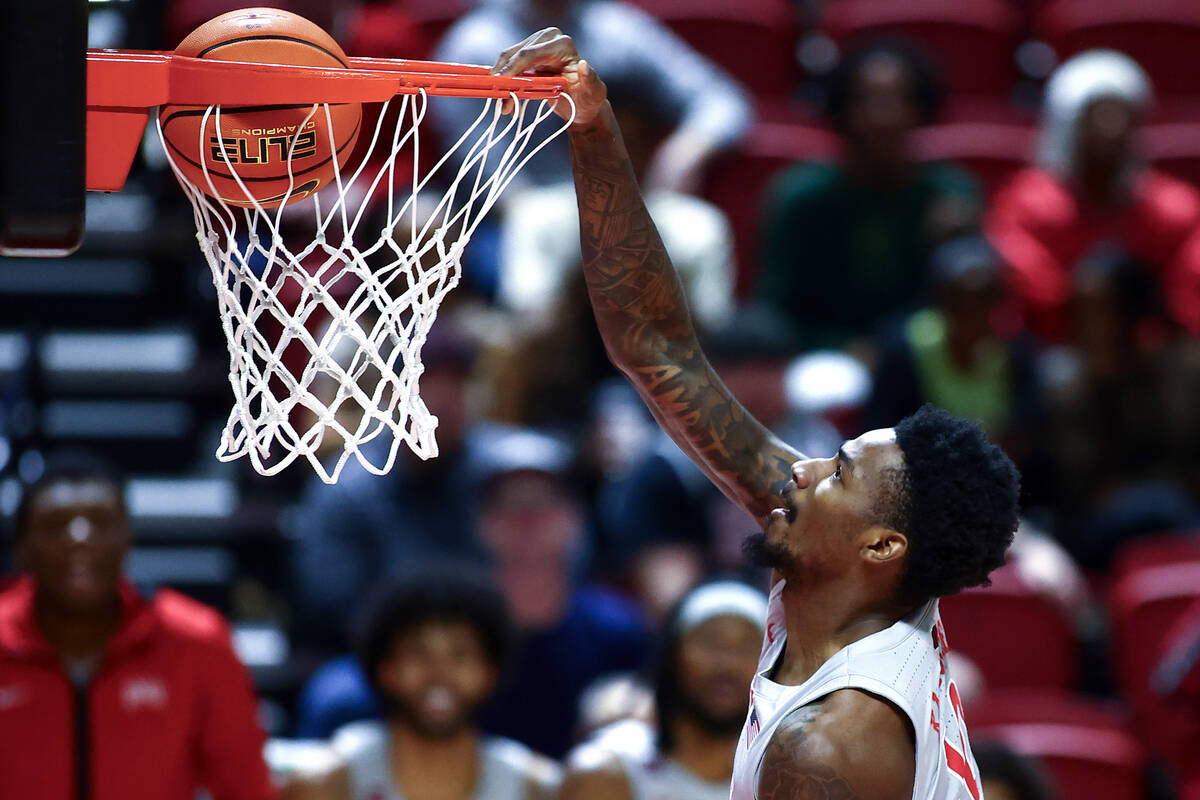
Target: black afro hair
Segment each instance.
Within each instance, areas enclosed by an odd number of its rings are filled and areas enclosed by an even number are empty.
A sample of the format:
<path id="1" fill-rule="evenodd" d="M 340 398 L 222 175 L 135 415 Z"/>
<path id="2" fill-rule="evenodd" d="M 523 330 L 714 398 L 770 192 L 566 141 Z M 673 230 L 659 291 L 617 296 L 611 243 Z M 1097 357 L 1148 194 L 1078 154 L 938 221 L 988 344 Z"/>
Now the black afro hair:
<path id="1" fill-rule="evenodd" d="M 908 561 L 900 592 L 903 601 L 916 602 L 932 597 L 950 595 L 970 586 L 987 585 L 990 572 L 1002 565 L 1018 524 L 1020 477 L 1013 463 L 999 447 L 989 441 L 978 424 L 958 418 L 928 403 L 895 426 L 896 439 L 905 459 L 903 474 L 885 494 L 887 523 L 908 536 Z"/>
<path id="2" fill-rule="evenodd" d="M 125 496 L 126 480 L 124 475 L 116 466 L 101 458 L 85 451 L 68 450 L 53 453 L 46 457 L 44 468 L 40 476 L 23 488 L 13 519 L 14 538 L 20 539 L 26 531 L 33 502 L 46 490 L 60 483 L 80 483 L 94 481 L 111 484 L 123 511 L 128 511 L 125 507 Z"/>
<path id="3" fill-rule="evenodd" d="M 465 622 L 473 628 L 488 658 L 500 672 L 509 659 L 514 634 L 505 597 L 483 570 L 460 562 L 433 562 L 411 567 L 386 580 L 376 591 L 360 619 L 356 644 L 356 654 L 372 686 L 378 689 L 377 675 L 380 664 L 387 658 L 398 638 L 430 622 Z"/>
<path id="4" fill-rule="evenodd" d="M 824 113 L 835 129 L 845 133 L 845 122 L 859 75 L 865 65 L 877 56 L 888 56 L 896 59 L 904 65 L 909 77 L 913 100 L 919 112 L 921 124 L 930 124 L 937 118 L 942 106 L 943 90 L 940 69 L 922 50 L 910 41 L 899 37 L 883 37 L 857 43 L 845 53 L 827 79 L 824 102 Z"/>

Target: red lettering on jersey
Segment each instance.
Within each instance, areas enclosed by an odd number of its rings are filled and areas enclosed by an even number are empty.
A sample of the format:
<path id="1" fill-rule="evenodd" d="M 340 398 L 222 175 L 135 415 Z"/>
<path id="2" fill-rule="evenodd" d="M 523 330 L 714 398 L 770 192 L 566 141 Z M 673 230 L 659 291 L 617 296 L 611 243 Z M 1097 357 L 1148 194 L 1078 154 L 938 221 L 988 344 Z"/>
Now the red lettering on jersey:
<path id="1" fill-rule="evenodd" d="M 964 756 L 952 747 L 949 741 L 945 741 L 944 746 L 947 764 L 948 768 L 963 780 L 973 800 L 981 800 L 981 794 L 971 769 Z"/>
<path id="2" fill-rule="evenodd" d="M 981 794 L 970 765 L 967 759 L 968 750 L 963 732 L 963 716 L 960 698 L 955 683 L 951 680 L 949 684 L 949 693 L 952 705 L 952 712 L 957 718 L 955 728 L 958 732 L 960 749 L 956 749 L 948 740 L 943 740 L 947 767 L 962 779 L 973 800 L 981 800 Z"/>
<path id="3" fill-rule="evenodd" d="M 766 633 L 769 643 L 774 643 L 775 637 L 773 630 L 775 623 L 773 622 L 768 622 L 766 630 Z"/>

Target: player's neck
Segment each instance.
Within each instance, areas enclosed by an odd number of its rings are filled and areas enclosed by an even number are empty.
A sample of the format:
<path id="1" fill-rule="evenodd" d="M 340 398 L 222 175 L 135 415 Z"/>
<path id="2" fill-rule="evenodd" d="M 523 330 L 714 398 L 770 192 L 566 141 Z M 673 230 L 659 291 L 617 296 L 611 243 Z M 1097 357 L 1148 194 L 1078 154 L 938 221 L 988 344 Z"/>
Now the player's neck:
<path id="1" fill-rule="evenodd" d="M 705 731 L 689 718 L 680 716 L 675 719 L 672 732 L 674 740 L 669 756 L 674 761 L 701 780 L 711 782 L 727 782 L 732 777 L 734 756 L 740 731 L 736 731 L 730 735 L 714 735 Z"/>
<path id="2" fill-rule="evenodd" d="M 35 620 L 40 631 L 60 657 L 67 659 L 85 659 L 100 655 L 120 625 L 121 603 L 118 595 L 112 602 L 89 612 L 80 612 L 56 607 L 39 597 L 35 602 Z"/>
<path id="3" fill-rule="evenodd" d="M 782 596 L 787 634 L 786 649 L 780 662 L 776 665 L 772 678 L 775 682 L 788 685 L 799 685 L 813 675 L 826 661 L 843 648 L 861 639 L 890 627 L 901 616 L 896 610 L 862 602 L 854 588 L 845 583 L 816 587 L 800 583 L 794 585 L 789 581 Z"/>
<path id="4" fill-rule="evenodd" d="M 441 738 L 424 737 L 403 723 L 393 723 L 391 727 L 392 738 L 391 759 L 394 778 L 397 786 L 408 800 L 466 800 L 472 793 L 478 780 L 479 768 L 479 733 L 471 726 L 452 736 Z"/>

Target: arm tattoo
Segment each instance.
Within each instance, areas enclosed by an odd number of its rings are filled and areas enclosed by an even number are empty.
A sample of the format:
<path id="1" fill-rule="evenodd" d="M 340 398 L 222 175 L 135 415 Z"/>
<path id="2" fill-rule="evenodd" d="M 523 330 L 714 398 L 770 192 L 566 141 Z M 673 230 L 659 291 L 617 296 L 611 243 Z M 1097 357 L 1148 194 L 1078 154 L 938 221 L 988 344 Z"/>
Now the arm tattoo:
<path id="1" fill-rule="evenodd" d="M 760 775 L 758 789 L 758 800 L 857 800 L 858 796 L 844 778 L 831 766 L 804 756 L 804 740 L 807 726 L 819 712 L 820 706 L 806 706 L 797 710 L 778 728 L 766 750 Z"/>
<path id="2" fill-rule="evenodd" d="M 611 358 L 639 390 L 661 424 L 725 492 L 757 516 L 763 516 L 778 505 L 777 491 L 790 477 L 790 465 L 800 456 L 777 440 L 735 400 L 712 369 L 699 346 L 679 280 L 641 196 L 611 112 L 606 108 L 595 125 L 571 132 L 571 148 L 579 210 L 584 273 L 597 322 Z"/>
<path id="3" fill-rule="evenodd" d="M 758 796 L 760 800 L 856 800 L 858 796 L 845 780 L 832 769 L 827 767 L 796 768 L 784 763 L 775 765 L 768 771 L 766 763 L 760 779 Z"/>

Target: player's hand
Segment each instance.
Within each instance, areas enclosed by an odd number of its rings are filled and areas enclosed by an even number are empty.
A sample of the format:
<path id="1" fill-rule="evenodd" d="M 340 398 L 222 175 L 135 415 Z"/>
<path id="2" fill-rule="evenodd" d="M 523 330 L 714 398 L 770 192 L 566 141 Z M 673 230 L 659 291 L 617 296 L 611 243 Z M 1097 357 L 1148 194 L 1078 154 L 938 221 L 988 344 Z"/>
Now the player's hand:
<path id="1" fill-rule="evenodd" d="M 595 118 L 606 100 L 606 87 L 587 62 L 581 58 L 572 39 L 556 28 L 545 28 L 501 53 L 490 74 L 502 76 L 518 76 L 529 71 L 545 74 L 563 76 L 567 83 L 567 93 L 575 103 L 575 125 L 588 124 Z M 570 119 L 571 103 L 559 100 L 553 110 L 565 119 Z M 505 111 L 510 110 L 511 101 L 505 101 Z"/>

